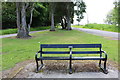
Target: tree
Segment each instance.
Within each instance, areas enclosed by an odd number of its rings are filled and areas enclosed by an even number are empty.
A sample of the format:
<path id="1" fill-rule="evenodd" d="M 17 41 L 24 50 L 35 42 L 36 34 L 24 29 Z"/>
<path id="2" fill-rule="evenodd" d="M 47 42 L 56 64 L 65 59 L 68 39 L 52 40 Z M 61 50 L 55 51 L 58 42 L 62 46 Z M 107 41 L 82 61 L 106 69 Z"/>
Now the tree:
<path id="1" fill-rule="evenodd" d="M 26 10 L 26 19 L 27 27 L 30 22 L 30 17 L 32 20 L 31 22 L 32 22 L 30 27 L 36 27 L 40 26 L 38 27 L 43 26 L 50 26 L 49 11 L 48 9 L 49 7 L 47 2 L 43 3 L 39 2 L 34 2 L 34 5 L 33 2 L 30 2 L 28 8 Z M 17 16 L 16 11 L 16 3 L 14 2 L 10 3 L 12 2 L 3 2 L 2 5 L 2 18 L 1 16 L 2 20 L 2 27 L 3 29 L 12 28 L 17 28 L 16 23 Z M 34 8 L 32 6 L 33 4 Z M 32 19 L 31 16 L 31 14 L 32 15 Z M 31 13 L 32 11 L 32 14 Z"/>
<path id="2" fill-rule="evenodd" d="M 30 19 L 28 20 L 30 20 L 28 24 L 28 32 L 30 32 L 30 28 L 32 23 L 33 13 L 34 7 L 34 3 L 32 1 L 29 8 L 30 12 Z"/>
<path id="3" fill-rule="evenodd" d="M 80 0 L 76 1 L 75 4 L 76 8 L 77 6 L 77 10 L 75 10 L 75 14 L 77 15 L 78 26 L 79 24 L 79 22 L 82 21 L 80 20 L 84 18 L 83 13 L 87 12 L 85 11 L 86 7 L 85 2 L 84 4 L 83 0 L 78 1 Z"/>
<path id="4" fill-rule="evenodd" d="M 37 2 L 38 3 L 34 3 L 34 8 L 35 8 L 33 12 L 33 19 L 32 26 L 30 27 L 35 27 L 40 26 L 38 27 L 43 26 L 50 26 L 50 20 L 51 22 L 50 18 L 50 14 L 49 11 L 50 13 L 49 7 L 49 3 L 47 2 L 43 3 Z M 29 17 L 29 16 L 28 15 L 28 17 Z"/>
<path id="5" fill-rule="evenodd" d="M 73 23 L 74 12 L 75 12 L 78 11 L 79 11 L 78 16 L 80 17 L 79 20 L 83 18 L 83 13 L 84 13 L 86 8 L 84 7 L 86 7 L 84 2 L 82 0 L 78 6 L 79 10 L 76 10 L 74 11 L 74 6 L 77 6 L 75 5 L 74 4 L 72 0 L 71 2 L 60 2 L 56 3 L 55 14 L 55 23 L 60 23 L 61 18 L 64 16 L 66 16 L 68 24 L 67 25 L 67 30 L 71 30 L 72 29 L 71 26 L 72 21 Z M 77 2 L 78 1 L 80 0 L 77 0 L 76 2 L 76 0 L 75 1 L 76 4 Z M 61 4 L 62 4 L 62 5 L 61 6 Z M 63 5 L 64 5 L 64 6 L 63 7 Z"/>
<path id="6" fill-rule="evenodd" d="M 65 7 L 66 7 L 66 2 L 57 2 L 56 5 L 55 12 L 54 16 L 55 14 L 55 24 L 61 23 L 62 17 L 67 15 L 67 11 Z M 61 6 L 61 4 L 62 4 L 62 5 Z M 63 7 L 63 5 L 64 5 L 64 6 Z"/>
<path id="7" fill-rule="evenodd" d="M 118 16 L 118 10 L 114 9 L 113 9 L 107 14 L 105 22 L 109 24 L 115 24 L 115 26 L 118 22 L 118 18 L 117 20 Z"/>
<path id="8" fill-rule="evenodd" d="M 118 2 L 118 26 L 120 27 L 120 14 L 119 16 L 120 12 L 120 0 Z M 119 29 L 120 29 L 120 28 L 119 28 Z"/>
<path id="9" fill-rule="evenodd" d="M 74 6 L 73 2 L 69 2 L 71 3 L 67 3 L 66 10 L 67 8 L 67 30 L 72 30 L 71 25 L 71 15 L 73 15 L 74 11 Z"/>
<path id="10" fill-rule="evenodd" d="M 16 7 L 17 21 L 17 25 L 18 31 L 17 38 L 26 38 L 31 37 L 29 34 L 30 26 L 32 22 L 32 16 L 33 6 L 33 2 L 32 5 L 30 12 L 31 12 L 30 22 L 27 26 L 26 17 L 26 11 L 27 9 L 30 5 L 30 3 L 20 2 L 16 2 Z"/>
<path id="11" fill-rule="evenodd" d="M 15 15 L 16 11 L 15 13 L 16 7 L 14 2 L 10 3 L 12 2 L 2 2 L 2 29 L 11 28 L 15 28 L 16 26 L 15 27 L 16 23 L 15 24 L 16 20 L 16 13 Z"/>
<path id="12" fill-rule="evenodd" d="M 67 25 L 67 30 L 71 30 L 71 22 L 73 22 L 74 12 L 74 3 L 72 2 L 58 2 L 57 4 L 56 2 L 55 13 L 55 24 L 60 23 L 63 16 L 65 16 L 67 19 L 68 24 Z M 62 4 L 62 5 L 61 6 L 61 4 Z M 63 7 L 63 5 L 64 5 L 64 6 Z"/>
<path id="13" fill-rule="evenodd" d="M 109 24 L 112 24 L 117 25 L 119 22 L 118 18 L 119 20 L 119 12 L 118 14 L 119 10 L 119 6 L 117 1 L 116 0 L 113 4 L 115 5 L 113 9 L 107 14 L 105 22 Z"/>

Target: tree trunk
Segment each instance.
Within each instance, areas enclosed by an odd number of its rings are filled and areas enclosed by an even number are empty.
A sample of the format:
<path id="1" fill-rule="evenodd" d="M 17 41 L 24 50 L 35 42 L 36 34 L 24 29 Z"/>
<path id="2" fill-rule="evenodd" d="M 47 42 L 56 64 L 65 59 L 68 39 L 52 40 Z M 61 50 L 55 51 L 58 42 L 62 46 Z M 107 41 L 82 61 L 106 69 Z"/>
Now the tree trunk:
<path id="1" fill-rule="evenodd" d="M 67 22 L 67 30 L 72 30 L 71 26 L 71 22 L 70 17 L 68 14 L 67 20 L 68 24 Z"/>
<path id="2" fill-rule="evenodd" d="M 67 23 L 68 21 L 67 26 L 67 30 L 72 30 L 71 26 L 70 13 L 70 5 L 68 3 L 67 8 Z"/>
<path id="3" fill-rule="evenodd" d="M 51 27 L 50 31 L 55 31 L 54 20 L 54 13 L 51 13 Z"/>
<path id="4" fill-rule="evenodd" d="M 33 2 L 32 5 L 30 13 L 30 21 L 28 25 L 28 32 L 30 32 L 30 28 L 32 23 L 32 19 L 34 7 L 33 8 L 34 4 Z"/>
<path id="5" fill-rule="evenodd" d="M 20 29 L 20 3 L 18 2 L 16 2 L 16 9 L 17 19 L 17 23 L 18 33 Z"/>
<path id="6" fill-rule="evenodd" d="M 21 4 L 22 9 L 21 10 L 21 29 L 20 27 L 19 31 L 17 35 L 17 38 L 26 38 L 31 37 L 29 34 L 29 32 L 27 28 L 26 19 L 26 10 L 25 3 L 23 1 Z"/>
<path id="7" fill-rule="evenodd" d="M 54 20 L 54 16 L 55 4 L 53 1 L 51 4 L 51 27 L 50 31 L 55 31 Z"/>

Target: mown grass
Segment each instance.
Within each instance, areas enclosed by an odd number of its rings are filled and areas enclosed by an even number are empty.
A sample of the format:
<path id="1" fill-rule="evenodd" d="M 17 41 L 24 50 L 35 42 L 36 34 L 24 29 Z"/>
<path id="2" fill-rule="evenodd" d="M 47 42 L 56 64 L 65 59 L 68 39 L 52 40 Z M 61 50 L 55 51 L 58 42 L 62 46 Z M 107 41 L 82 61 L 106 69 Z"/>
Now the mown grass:
<path id="1" fill-rule="evenodd" d="M 0 30 L 0 35 L 11 34 L 17 33 L 17 29 L 7 29 L 3 30 Z M 46 26 L 48 27 L 41 27 L 31 28 L 30 31 L 34 31 L 43 30 L 50 29 L 50 26 Z"/>
<path id="2" fill-rule="evenodd" d="M 118 41 L 116 40 L 112 40 L 99 36 L 93 35 L 86 33 L 74 30 L 69 31 L 65 30 L 57 30 L 53 32 L 47 31 L 35 33 L 32 34 L 33 37 L 30 39 L 18 39 L 14 37 L 8 38 L 3 38 L 2 41 L 2 54 L 0 56 L 2 55 L 2 65 L 3 63 L 2 67 L 4 71 L 5 70 L 10 68 L 14 66 L 15 66 L 16 63 L 31 59 L 34 59 L 35 54 L 39 49 L 39 45 L 42 44 L 102 44 L 103 46 L 103 50 L 105 50 L 108 54 L 108 59 L 112 60 L 116 62 L 117 62 L 118 58 Z M 64 55 L 55 55 L 56 56 L 68 56 L 70 55 L 66 55 L 62 54 Z M 83 55 L 76 55 L 79 56 L 85 56 Z M 50 50 L 54 50 L 56 49 L 52 49 Z M 49 55 L 49 56 L 53 56 L 53 55 Z M 83 49 L 78 49 L 81 50 Z M 84 55 L 87 56 L 89 55 Z M 60 50 L 59 48 L 58 50 Z M 83 50 L 85 50 L 84 48 Z"/>
<path id="3" fill-rule="evenodd" d="M 95 29 L 108 31 L 116 32 L 120 32 L 120 31 L 119 27 L 118 27 L 114 25 L 102 24 L 87 24 L 83 26 L 74 26 L 72 27 L 82 28 Z"/>

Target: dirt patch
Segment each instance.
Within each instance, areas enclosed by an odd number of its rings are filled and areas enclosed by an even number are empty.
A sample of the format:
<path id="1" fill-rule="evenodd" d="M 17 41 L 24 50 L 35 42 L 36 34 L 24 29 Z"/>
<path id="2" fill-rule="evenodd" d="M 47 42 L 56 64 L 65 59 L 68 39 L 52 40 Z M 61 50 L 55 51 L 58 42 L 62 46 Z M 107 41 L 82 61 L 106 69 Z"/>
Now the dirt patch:
<path id="1" fill-rule="evenodd" d="M 106 61 L 109 62 L 107 64 L 109 67 L 110 68 L 114 70 L 116 70 L 116 69 L 120 71 L 120 67 L 118 63 L 119 62 L 115 62 L 111 60 Z"/>
<path id="2" fill-rule="evenodd" d="M 61 61 L 63 60 L 59 61 L 61 60 L 55 61 L 57 60 L 47 61 L 48 60 L 44 61 L 44 66 L 41 71 L 37 74 L 36 72 L 35 74 L 36 64 L 34 60 L 28 60 L 17 64 L 16 65 L 15 67 L 8 70 L 3 71 L 2 77 L 5 78 L 26 78 L 34 76 L 39 74 L 43 75 L 41 74 L 52 74 L 50 73 L 55 72 L 64 74 L 68 74 L 69 70 L 69 61 Z M 85 72 L 101 72 L 100 68 L 98 66 L 98 61 L 72 61 L 72 68 L 74 73 Z M 107 67 L 107 68 L 111 68 L 111 65 L 114 63 L 110 64 L 108 62 Z"/>
<path id="3" fill-rule="evenodd" d="M 11 78 L 15 77 L 17 73 L 21 71 L 25 66 L 26 65 L 30 63 L 33 63 L 34 60 L 26 60 L 28 61 L 21 62 L 16 64 L 15 67 L 12 68 L 8 70 L 2 71 L 2 77 L 5 78 Z"/>

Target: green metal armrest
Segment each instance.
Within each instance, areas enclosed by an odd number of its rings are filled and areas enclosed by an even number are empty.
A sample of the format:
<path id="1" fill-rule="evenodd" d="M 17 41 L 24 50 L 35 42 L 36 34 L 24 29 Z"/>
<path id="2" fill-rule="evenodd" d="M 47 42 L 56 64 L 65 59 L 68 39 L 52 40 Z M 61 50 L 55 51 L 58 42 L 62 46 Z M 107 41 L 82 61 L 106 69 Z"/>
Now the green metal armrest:
<path id="1" fill-rule="evenodd" d="M 102 51 L 104 54 L 107 61 L 107 53 L 106 52 L 102 50 Z"/>
<path id="2" fill-rule="evenodd" d="M 36 52 L 35 59 L 37 60 L 38 53 L 42 54 L 41 53 L 41 51 L 37 51 L 39 52 Z"/>

